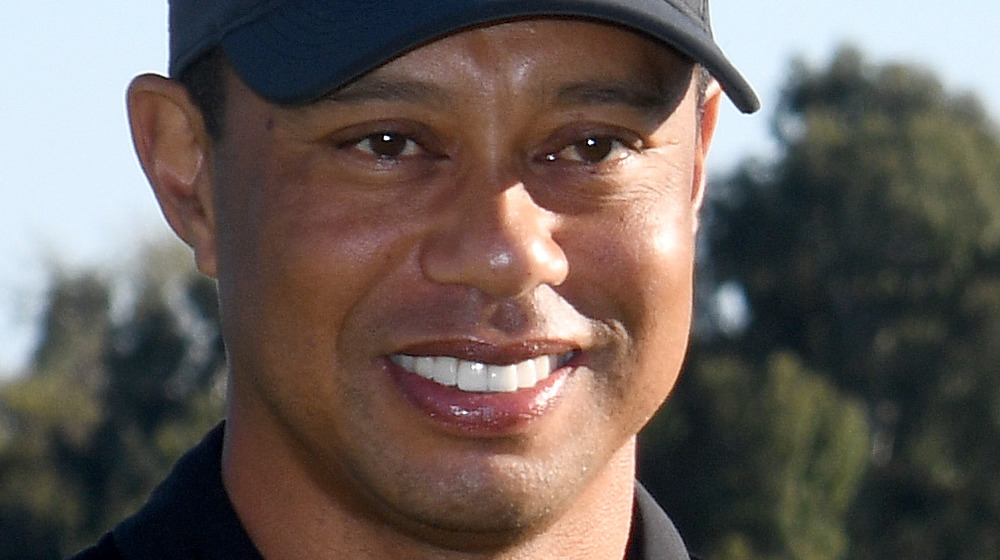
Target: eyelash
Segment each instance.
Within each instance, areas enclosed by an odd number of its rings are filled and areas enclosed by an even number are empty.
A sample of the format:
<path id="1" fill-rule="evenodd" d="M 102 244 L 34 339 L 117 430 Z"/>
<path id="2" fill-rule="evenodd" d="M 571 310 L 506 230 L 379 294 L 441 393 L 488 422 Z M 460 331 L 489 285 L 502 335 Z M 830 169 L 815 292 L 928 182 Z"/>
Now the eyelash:
<path id="1" fill-rule="evenodd" d="M 420 152 L 431 153 L 419 141 L 409 134 L 391 130 L 386 130 L 370 134 L 344 142 L 339 146 L 344 149 L 354 149 L 365 153 L 380 160 L 395 160 L 403 158 L 417 156 Z M 379 147 L 375 146 L 376 141 L 383 144 L 382 148 L 389 148 L 380 153 Z"/>
<path id="2" fill-rule="evenodd" d="M 623 160 L 633 153 L 640 151 L 642 146 L 638 140 L 627 140 L 611 135 L 590 135 L 583 139 L 575 141 L 565 145 L 557 150 L 545 153 L 541 159 L 546 162 L 556 163 L 561 161 L 571 164 L 589 165 L 593 166 L 611 163 Z M 572 150 L 577 157 L 564 157 L 571 155 Z M 594 152 L 590 154 L 584 153 L 587 149 Z"/>
<path id="3" fill-rule="evenodd" d="M 621 134 L 590 134 L 583 136 L 566 134 L 560 135 L 573 141 L 560 140 L 554 143 L 559 147 L 550 151 L 545 151 L 537 159 L 544 163 L 595 167 L 615 164 L 642 150 L 643 144 L 641 140 L 634 137 L 626 138 Z M 410 132 L 388 128 L 338 143 L 340 149 L 358 151 L 383 163 L 394 163 L 405 159 L 423 157 L 430 159 L 436 159 L 447 157 L 429 148 L 426 143 Z M 380 141 L 383 146 L 375 146 Z"/>

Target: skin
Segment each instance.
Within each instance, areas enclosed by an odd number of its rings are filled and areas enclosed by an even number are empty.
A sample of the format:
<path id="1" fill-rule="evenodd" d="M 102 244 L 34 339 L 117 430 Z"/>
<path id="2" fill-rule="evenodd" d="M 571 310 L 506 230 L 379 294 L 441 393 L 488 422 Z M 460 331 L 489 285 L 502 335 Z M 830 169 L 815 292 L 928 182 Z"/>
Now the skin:
<path id="1" fill-rule="evenodd" d="M 677 379 L 690 327 L 694 244 L 707 153 L 721 95 L 713 83 L 699 112 L 689 64 L 663 46 L 621 29 L 581 21 L 530 20 L 478 28 L 438 40 L 388 63 L 326 99 L 296 108 L 267 104 L 229 74 L 225 134 L 213 144 L 182 87 L 162 77 L 142 75 L 129 88 L 129 107 L 137 152 L 171 227 L 193 248 L 200 271 L 218 279 L 224 332 L 232 365 L 222 474 L 235 509 L 265 558 L 622 558 L 631 519 L 635 435 L 666 398 Z M 561 375 L 558 396 L 543 413 L 500 430 L 489 423 L 461 426 L 428 415 L 405 396 L 386 356 L 402 352 L 454 355 L 499 363 L 532 357 L 536 351 L 575 351 Z"/>

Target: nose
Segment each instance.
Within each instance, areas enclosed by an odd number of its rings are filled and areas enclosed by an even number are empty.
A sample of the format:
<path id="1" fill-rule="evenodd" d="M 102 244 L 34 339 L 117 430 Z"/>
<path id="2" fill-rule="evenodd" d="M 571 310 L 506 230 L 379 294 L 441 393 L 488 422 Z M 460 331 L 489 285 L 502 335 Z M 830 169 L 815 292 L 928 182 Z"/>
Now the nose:
<path id="1" fill-rule="evenodd" d="M 522 184 L 517 184 L 484 197 L 467 192 L 460 196 L 447 220 L 426 239 L 421 252 L 421 267 L 426 278 L 438 283 L 468 285 L 496 298 L 512 297 L 524 294 L 542 284 L 557 286 L 566 279 L 568 272 L 567 256 L 552 235 L 557 218 L 536 203 Z"/>

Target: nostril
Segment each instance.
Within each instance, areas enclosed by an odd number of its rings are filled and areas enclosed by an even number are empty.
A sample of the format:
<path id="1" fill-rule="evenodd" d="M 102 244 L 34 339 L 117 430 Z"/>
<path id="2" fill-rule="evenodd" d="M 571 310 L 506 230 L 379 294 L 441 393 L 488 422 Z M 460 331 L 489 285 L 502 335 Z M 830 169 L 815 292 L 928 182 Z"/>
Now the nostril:
<path id="1" fill-rule="evenodd" d="M 491 327 L 501 332 L 510 333 L 516 333 L 521 332 L 531 324 L 531 319 L 525 311 L 523 305 L 508 299 L 498 303 L 485 318 L 485 322 Z"/>

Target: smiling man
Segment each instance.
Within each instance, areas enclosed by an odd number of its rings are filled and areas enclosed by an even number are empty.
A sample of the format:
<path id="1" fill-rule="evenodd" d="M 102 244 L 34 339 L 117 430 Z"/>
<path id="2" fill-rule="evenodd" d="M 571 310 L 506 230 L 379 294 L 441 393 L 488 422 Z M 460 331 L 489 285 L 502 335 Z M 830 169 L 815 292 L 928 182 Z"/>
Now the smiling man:
<path id="1" fill-rule="evenodd" d="M 723 89 L 744 112 L 757 109 L 756 97 L 711 39 L 705 0 L 461 0 L 426 2 L 389 0 L 173 1 L 171 7 L 171 78 L 142 75 L 129 87 L 128 104 L 137 151 L 170 226 L 192 247 L 199 270 L 218 281 L 223 331 L 231 363 L 227 420 L 185 457 L 147 505 L 80 558 L 202 559 L 449 558 L 555 559 L 688 558 L 668 518 L 635 482 L 635 436 L 671 392 L 685 352 L 691 316 L 694 243 L 708 150 Z"/>

